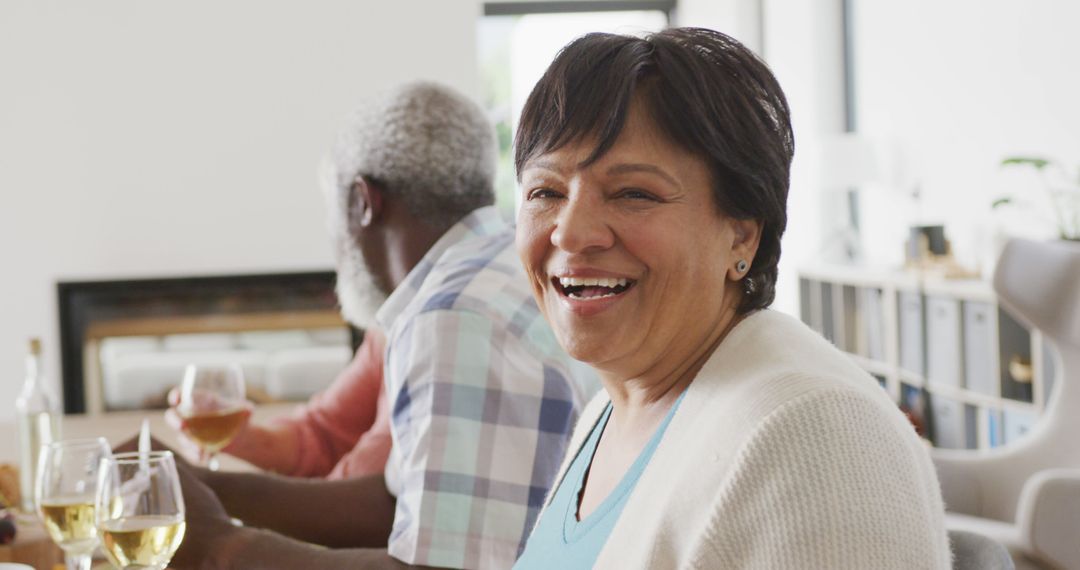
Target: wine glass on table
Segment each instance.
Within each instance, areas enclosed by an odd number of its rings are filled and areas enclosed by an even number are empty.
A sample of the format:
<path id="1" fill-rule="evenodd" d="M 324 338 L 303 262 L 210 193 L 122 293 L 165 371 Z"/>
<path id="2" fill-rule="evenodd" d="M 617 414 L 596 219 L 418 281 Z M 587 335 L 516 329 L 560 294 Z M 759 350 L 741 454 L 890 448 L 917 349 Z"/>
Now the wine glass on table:
<path id="1" fill-rule="evenodd" d="M 59 440 L 42 446 L 38 459 L 37 479 L 35 485 L 35 502 L 38 512 L 50 537 L 64 552 L 67 570 L 89 570 L 91 563 L 91 555 L 98 543 L 95 513 L 95 504 L 99 463 L 112 452 L 105 438 Z"/>
<path id="2" fill-rule="evenodd" d="M 161 570 L 168 565 L 183 539 L 186 529 L 184 501 L 174 456 L 168 451 L 119 453 L 103 459 L 100 465 L 100 476 L 96 500 L 96 520 L 103 548 L 109 561 L 118 568 L 126 570 L 131 569 Z"/>
<path id="3" fill-rule="evenodd" d="M 211 470 L 218 470 L 216 456 L 245 426 L 250 416 L 251 411 L 245 397 L 245 384 L 242 369 L 238 366 L 214 366 L 190 365 L 186 368 L 180 390 L 180 400 L 175 408 L 182 421 L 182 426 L 184 433 L 200 447 L 200 461 Z"/>

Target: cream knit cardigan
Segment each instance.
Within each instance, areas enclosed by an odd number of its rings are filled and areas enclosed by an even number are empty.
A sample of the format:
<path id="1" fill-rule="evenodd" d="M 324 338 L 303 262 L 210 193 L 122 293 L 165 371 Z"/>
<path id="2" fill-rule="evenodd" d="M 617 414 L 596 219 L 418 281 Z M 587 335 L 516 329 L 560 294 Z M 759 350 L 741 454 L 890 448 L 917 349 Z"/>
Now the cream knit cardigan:
<path id="1" fill-rule="evenodd" d="M 764 309 L 747 317 L 732 330 L 695 378 L 598 558 L 595 568 L 622 570 L 692 568 L 743 569 L 946 569 L 951 561 L 938 482 L 927 449 L 875 380 L 801 322 L 780 313 Z M 585 408 L 556 481 L 560 480 L 609 400 L 603 391 Z"/>

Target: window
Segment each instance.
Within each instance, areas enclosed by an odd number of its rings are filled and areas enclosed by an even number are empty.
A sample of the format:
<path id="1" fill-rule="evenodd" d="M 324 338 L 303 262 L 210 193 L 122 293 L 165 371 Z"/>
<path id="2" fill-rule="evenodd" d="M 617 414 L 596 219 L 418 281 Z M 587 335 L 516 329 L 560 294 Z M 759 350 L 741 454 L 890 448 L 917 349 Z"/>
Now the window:
<path id="1" fill-rule="evenodd" d="M 496 200 L 499 208 L 510 213 L 516 205 L 517 197 L 512 148 L 513 136 L 521 110 L 530 92 L 560 49 L 572 40 L 590 32 L 604 32 L 640 35 L 664 29 L 668 24 L 670 6 L 655 2 L 610 2 L 624 9 L 587 12 L 566 10 L 574 5 L 596 8 L 597 2 L 554 2 L 550 3 L 511 3 L 487 4 L 478 26 L 478 51 L 483 101 L 496 128 L 499 152 L 496 182 Z M 633 9 L 638 3 L 652 9 Z"/>

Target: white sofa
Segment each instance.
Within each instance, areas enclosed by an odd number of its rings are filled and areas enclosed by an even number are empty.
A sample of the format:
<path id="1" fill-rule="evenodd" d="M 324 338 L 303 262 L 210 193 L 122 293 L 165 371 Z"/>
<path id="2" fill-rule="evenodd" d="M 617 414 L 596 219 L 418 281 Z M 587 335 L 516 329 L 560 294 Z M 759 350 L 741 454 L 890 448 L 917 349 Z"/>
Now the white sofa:
<path id="1" fill-rule="evenodd" d="M 242 367 L 248 386 L 265 391 L 271 398 L 282 400 L 302 400 L 327 387 L 348 363 L 351 357 L 348 330 L 342 328 L 327 329 L 184 334 L 143 337 L 117 337 L 102 339 L 98 353 L 101 375 L 103 404 L 106 410 L 138 409 L 150 402 L 160 402 L 167 391 L 178 384 L 187 364 L 221 365 L 236 364 Z"/>

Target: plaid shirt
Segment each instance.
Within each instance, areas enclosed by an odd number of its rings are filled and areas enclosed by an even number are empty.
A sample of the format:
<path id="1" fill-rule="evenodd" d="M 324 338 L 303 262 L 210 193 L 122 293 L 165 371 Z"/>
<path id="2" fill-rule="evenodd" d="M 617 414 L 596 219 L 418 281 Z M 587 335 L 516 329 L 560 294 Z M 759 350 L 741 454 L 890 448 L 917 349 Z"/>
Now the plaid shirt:
<path id="1" fill-rule="evenodd" d="M 387 550 L 405 563 L 472 569 L 509 569 L 523 547 L 563 457 L 576 416 L 599 386 L 592 370 L 564 354 L 536 306 L 515 250 L 513 232 L 493 207 L 477 209 L 444 234 L 383 305 L 376 318 L 388 333 L 385 369 L 386 392 L 393 407 L 391 423 L 393 446 L 386 470 L 387 487 L 397 498 L 395 519 Z"/>

